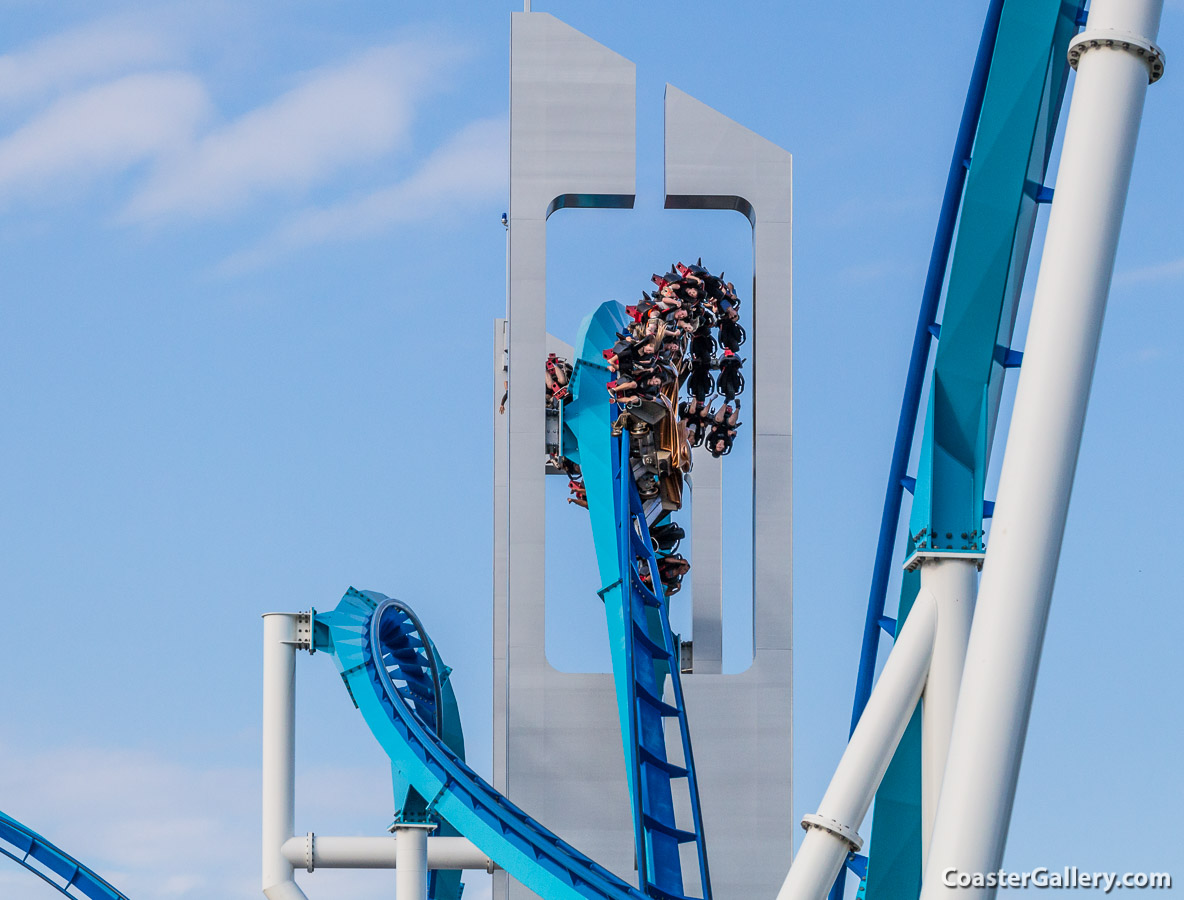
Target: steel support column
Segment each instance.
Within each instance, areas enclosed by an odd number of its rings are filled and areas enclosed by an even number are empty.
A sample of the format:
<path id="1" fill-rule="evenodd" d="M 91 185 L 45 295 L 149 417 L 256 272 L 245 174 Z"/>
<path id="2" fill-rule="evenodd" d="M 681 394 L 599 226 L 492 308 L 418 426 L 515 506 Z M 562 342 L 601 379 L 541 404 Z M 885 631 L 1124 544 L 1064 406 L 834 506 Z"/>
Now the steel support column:
<path id="1" fill-rule="evenodd" d="M 1162 70 L 1162 55 L 1155 46 L 1163 0 L 1093 0 L 1087 30 L 1070 44 L 1070 58 L 1079 55 L 1077 74 L 1019 384 L 1001 474 L 998 498 L 957 707 L 948 759 L 921 895 L 926 900 L 954 895 L 963 900 L 994 897 L 995 888 L 955 888 L 942 875 L 949 870 L 989 873 L 1001 866 L 1074 475 L 1147 86 Z"/>

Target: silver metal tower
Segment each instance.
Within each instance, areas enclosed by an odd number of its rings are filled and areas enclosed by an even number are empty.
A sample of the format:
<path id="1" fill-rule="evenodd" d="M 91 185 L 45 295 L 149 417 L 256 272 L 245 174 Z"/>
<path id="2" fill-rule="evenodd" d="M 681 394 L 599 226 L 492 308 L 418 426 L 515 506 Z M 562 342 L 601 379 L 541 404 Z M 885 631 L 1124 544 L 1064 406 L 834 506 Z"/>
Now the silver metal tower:
<path id="1" fill-rule="evenodd" d="M 512 15 L 508 313 L 495 329 L 494 402 L 510 383 L 506 416 L 495 416 L 494 581 L 494 786 L 566 840 L 627 880 L 635 879 L 633 831 L 612 675 L 560 673 L 545 655 L 545 422 L 542 362 L 557 343 L 546 331 L 546 225 L 557 208 L 633 207 L 635 188 L 636 85 L 634 64 L 547 14 L 525 12 Z M 721 899 L 772 895 L 780 884 L 792 849 L 791 758 L 791 159 L 790 154 L 669 85 L 665 100 L 665 207 L 732 210 L 745 214 L 753 229 L 752 357 L 748 370 L 753 449 L 753 663 L 743 674 L 722 675 L 722 493 L 720 464 L 704 453 L 695 457 L 691 494 L 693 586 L 694 670 L 684 680 L 715 892 Z M 528 893 L 500 872 L 495 875 L 496 900 Z M 712 134 L 710 143 L 689 138 Z"/>

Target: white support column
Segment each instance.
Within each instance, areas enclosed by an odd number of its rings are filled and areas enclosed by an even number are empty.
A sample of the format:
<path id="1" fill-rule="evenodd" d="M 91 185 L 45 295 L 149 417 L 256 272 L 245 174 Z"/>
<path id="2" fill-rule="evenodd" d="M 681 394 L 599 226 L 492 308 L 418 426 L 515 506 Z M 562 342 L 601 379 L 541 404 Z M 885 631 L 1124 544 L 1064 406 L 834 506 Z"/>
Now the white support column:
<path id="1" fill-rule="evenodd" d="M 990 900 L 995 889 L 959 888 L 945 882 L 950 869 L 971 873 L 997 871 L 1002 861 L 1093 372 L 1147 86 L 1162 70 L 1162 55 L 1155 46 L 1163 0 L 1093 0 L 1086 31 L 1070 44 L 1070 57 L 1078 69 L 1004 461 L 996 507 L 921 895 L 922 900 L 937 900 L 957 894 L 958 900 Z"/>
<path id="2" fill-rule="evenodd" d="M 264 614 L 262 760 L 262 887 L 268 900 L 307 900 L 294 881 L 292 864 L 283 856 L 283 843 L 294 834 L 295 691 L 296 614 L 284 613 Z"/>
<path id="3" fill-rule="evenodd" d="M 922 693 L 931 660 L 939 616 L 933 596 L 924 588 L 919 594 L 891 652 L 816 814 L 803 817 L 806 834 L 776 900 L 821 900 L 827 895 L 849 853 L 860 848 L 863 842 L 857 832 Z"/>
<path id="4" fill-rule="evenodd" d="M 922 861 L 923 866 L 931 838 L 936 809 L 947 758 L 958 692 L 962 676 L 978 584 L 978 559 L 935 558 L 922 561 L 920 576 L 921 588 L 933 594 L 938 613 L 933 653 L 922 699 Z"/>
<path id="5" fill-rule="evenodd" d="M 428 878 L 428 835 L 436 826 L 428 824 L 399 823 L 395 826 L 396 846 L 396 900 L 427 900 Z"/>

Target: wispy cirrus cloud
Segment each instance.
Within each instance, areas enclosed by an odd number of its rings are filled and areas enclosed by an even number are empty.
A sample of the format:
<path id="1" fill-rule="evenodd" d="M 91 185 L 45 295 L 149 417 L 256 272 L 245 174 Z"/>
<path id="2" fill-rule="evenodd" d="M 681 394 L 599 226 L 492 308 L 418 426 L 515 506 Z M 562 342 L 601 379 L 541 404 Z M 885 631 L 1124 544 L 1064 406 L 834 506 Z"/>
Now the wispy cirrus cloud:
<path id="1" fill-rule="evenodd" d="M 39 99 L 52 92 L 70 88 L 84 82 L 120 74 L 135 69 L 166 64 L 177 56 L 177 44 L 164 32 L 121 20 L 102 20 L 44 38 L 22 49 L 0 56 L 0 105 L 7 106 L 24 101 Z"/>
<path id="2" fill-rule="evenodd" d="M 183 72 L 157 72 L 130 75 L 70 94 L 58 100 L 26 124 L 0 140 L 0 197 L 35 195 L 53 182 L 87 180 L 161 157 L 192 141 L 200 123 L 208 118 L 212 110 L 205 90 L 198 78 Z"/>
<path id="3" fill-rule="evenodd" d="M 1116 275 L 1114 281 L 1121 286 L 1140 284 L 1177 279 L 1184 276 L 1184 257 L 1167 262 L 1122 272 Z"/>
<path id="4" fill-rule="evenodd" d="M 264 265 L 283 255 L 312 245 L 359 238 L 378 233 L 395 224 L 434 217 L 443 209 L 463 207 L 506 195 L 508 174 L 507 141 L 507 120 L 500 117 L 476 121 L 464 128 L 431 154 L 415 172 L 399 182 L 331 206 L 309 209 L 299 213 L 254 247 L 228 258 L 220 267 L 222 274 L 233 274 Z"/>
<path id="5" fill-rule="evenodd" d="M 92 868 L 130 896 L 150 898 L 219 896 L 247 897 L 244 888 L 255 862 L 241 850 L 255 829 L 256 805 L 245 800 L 258 793 L 258 773 L 247 769 L 199 769 L 166 761 L 144 751 L 104 748 L 60 748 L 33 754 L 0 746 L 0 790 L 4 798 L 4 810 Z M 31 877 L 17 870 L 4 897 L 41 897 L 46 889 Z"/>
<path id="6" fill-rule="evenodd" d="M 167 36 L 176 32 L 106 20 L 54 36 L 0 58 L 0 75 L 10 74 L 7 84 L 0 77 L 0 113 L 6 101 L 29 100 L 16 114 L 24 119 L 0 134 L 0 209 L 19 200 L 32 207 L 83 198 L 89 184 L 112 185 L 117 212 L 113 220 L 124 225 L 196 222 L 232 215 L 288 215 L 253 248 L 227 261 L 223 269 L 250 268 L 304 246 L 371 234 L 395 223 L 426 219 L 432 211 L 505 190 L 505 121 L 480 121 L 463 128 L 436 150 L 409 162 L 418 114 L 450 83 L 450 74 L 472 49 L 429 34 L 359 50 L 331 64 L 288 76 L 289 90 L 261 98 L 236 116 L 220 115 L 217 99 L 199 72 L 159 68 L 164 61 L 177 63 L 185 48 Z M 410 173 L 393 185 L 366 188 L 380 170 L 397 164 Z M 317 196 L 322 204 L 290 215 Z"/>
<path id="7" fill-rule="evenodd" d="M 204 766 L 180 763 L 143 750 L 90 747 L 57 748 L 32 752 L 0 744 L 0 808 L 97 871 L 129 896 L 142 900 L 204 900 L 215 897 L 227 900 L 253 900 L 260 897 L 259 827 L 260 772 L 257 767 Z M 343 765 L 303 770 L 297 780 L 298 832 L 382 835 L 389 818 L 389 773 L 385 769 Z M 319 871 L 311 875 L 299 874 L 311 900 L 347 896 L 361 900 L 390 898 L 394 882 L 394 872 Z M 8 861 L 0 858 L 0 895 L 7 900 L 35 900 L 53 895 L 38 879 Z M 468 875 L 466 895 L 489 898 L 487 875 Z"/>
<path id="8" fill-rule="evenodd" d="M 208 133 L 178 153 L 164 158 L 127 206 L 124 218 L 135 221 L 171 216 L 200 217 L 240 207 L 264 195 L 277 193 L 298 194 L 352 166 L 374 160 L 408 144 L 415 109 L 430 97 L 440 71 L 459 55 L 455 48 L 406 42 L 371 49 L 341 64 L 311 72 L 296 88 Z"/>

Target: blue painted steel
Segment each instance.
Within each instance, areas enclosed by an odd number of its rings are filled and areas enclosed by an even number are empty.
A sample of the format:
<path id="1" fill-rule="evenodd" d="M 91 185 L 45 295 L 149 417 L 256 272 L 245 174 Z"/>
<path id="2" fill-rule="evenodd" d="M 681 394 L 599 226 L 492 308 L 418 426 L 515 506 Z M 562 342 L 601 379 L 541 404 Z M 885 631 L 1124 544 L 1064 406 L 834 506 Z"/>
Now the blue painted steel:
<path id="1" fill-rule="evenodd" d="M 609 622 L 622 726 L 644 894 L 583 855 L 527 815 L 471 771 L 438 732 L 434 685 L 441 680 L 433 646 L 407 606 L 377 593 L 349 590 L 333 612 L 314 617 L 314 647 L 331 652 L 353 701 L 390 757 L 395 776 L 426 801 L 421 814 L 445 819 L 526 887 L 549 900 L 621 900 L 683 898 L 679 845 L 695 842 L 704 898 L 710 900 L 709 877 L 693 761 L 675 649 L 660 583 L 647 587 L 642 578 L 643 567 L 655 583 L 657 567 L 635 481 L 621 460 L 628 460 L 627 439 L 611 438 L 611 404 L 604 386 L 610 377 L 598 350 L 609 347 L 627 320 L 620 304 L 605 304 L 584 323 L 572 379 L 573 398 L 565 408 L 565 451 L 580 464 L 588 492 L 595 542 L 606 586 L 602 591 Z M 673 816 L 672 781 L 686 780 L 694 820 L 689 830 L 678 829 Z M 682 749 L 681 766 L 666 755 L 664 720 L 674 717 L 679 721 Z M 670 676 L 673 703 L 664 702 L 665 677 Z"/>
<path id="2" fill-rule="evenodd" d="M 409 607 L 394 600 L 404 614 L 402 618 L 391 617 L 381 624 L 381 638 L 384 649 L 383 662 L 392 683 L 426 728 L 443 741 L 459 759 L 464 760 L 464 744 L 458 709 L 449 679 L 451 671 L 442 661 L 436 648 Z M 397 822 L 429 822 L 437 826 L 435 834 L 442 836 L 461 836 L 457 829 L 429 808 L 429 800 L 421 795 L 393 764 L 392 777 Z M 452 870 L 433 870 L 429 873 L 428 896 L 433 900 L 459 900 L 463 890 L 460 871 Z"/>
<path id="3" fill-rule="evenodd" d="M 613 378 L 604 361 L 602 350 L 612 346 L 618 332 L 624 331 L 630 320 L 621 304 L 609 301 L 603 304 L 582 322 L 575 346 L 577 352 L 570 381 L 571 398 L 564 408 L 564 454 L 580 465 L 589 503 L 588 507 L 601 584 L 611 588 L 621 577 L 617 562 L 617 518 L 613 487 L 613 452 L 611 439 L 612 403 L 605 386 Z M 611 660 L 614 673 L 628 672 L 627 649 L 629 642 L 621 592 L 602 588 L 601 597 L 604 602 Z M 629 681 L 618 676 L 614 681 L 622 736 L 630 733 Z M 629 797 L 635 797 L 634 775 L 636 768 L 626 747 Z M 635 838 L 640 859 L 643 842 L 639 819 L 635 814 Z"/>
<path id="4" fill-rule="evenodd" d="M 20 822 L 0 812 L 0 853 L 11 859 L 67 897 L 80 898 L 84 897 L 90 900 L 129 900 L 126 896 L 89 868 Z"/>
<path id="5" fill-rule="evenodd" d="M 869 860 L 868 869 L 860 879 L 874 900 L 914 900 L 920 892 L 922 823 L 921 788 L 921 713 L 920 709 L 914 711 L 876 793 L 871 836 L 867 846 Z M 920 587 L 920 572 L 915 569 L 904 573 L 894 639 L 910 612 Z M 915 546 L 910 539 L 906 548 L 910 556 Z"/>
<path id="6" fill-rule="evenodd" d="M 1067 76 L 1066 47 L 1080 20 L 1075 6 L 1056 0 L 995 0 L 989 10 L 955 151 L 921 310 L 894 452 L 869 601 L 851 727 L 853 732 L 871 691 L 889 572 L 897 531 L 903 486 L 914 494 L 907 550 L 981 553 L 982 521 L 992 509 L 982 496 L 987 462 L 997 417 L 1003 370 L 1020 364 L 1023 354 L 1008 348 L 1039 203 L 1051 198 L 1043 183 Z M 866 889 L 875 900 L 905 900 L 916 896 L 920 882 L 920 757 L 918 716 L 914 716 L 877 795 Z M 939 339 L 916 481 L 909 485 L 905 475 L 931 336 Z M 915 577 L 905 576 L 897 622 L 903 624 L 917 588 Z M 933 323 L 947 261 L 951 270 L 942 324 Z M 952 214 L 958 203 L 950 200 L 955 184 L 961 201 L 957 240 L 951 259 Z M 831 892 L 834 900 L 841 896 L 842 877 Z M 973 138 L 973 163 L 968 163 Z"/>
<path id="7" fill-rule="evenodd" d="M 906 476 L 931 342 L 929 326 L 935 322 L 966 174 L 964 162 L 970 159 L 1004 0 L 991 0 L 979 45 L 949 170 L 915 332 L 888 478 L 862 643 L 850 729 L 852 733 L 870 696 L 874 675 L 879 639 L 879 620 L 883 613 L 900 516 L 902 500 L 901 480 Z"/>
<path id="8" fill-rule="evenodd" d="M 866 877 L 868 865 L 868 857 L 864 855 L 852 853 L 849 856 L 845 867 L 862 879 Z"/>
<path id="9" fill-rule="evenodd" d="M 982 517 L 983 490 L 1004 372 L 1037 213 L 1068 70 L 1066 48 L 1076 29 L 1076 9 L 1058 0 L 1008 0 L 1001 16 L 974 145 L 974 158 L 965 184 L 929 398 L 909 529 L 919 549 L 979 555 L 983 548 Z"/>
<path id="10" fill-rule="evenodd" d="M 398 773 L 423 797 L 429 798 L 429 809 L 457 827 L 478 848 L 529 889 L 549 900 L 643 900 L 644 895 L 549 831 L 489 785 L 460 759 L 418 716 L 413 705 L 388 672 L 389 649 L 382 635 L 402 631 L 410 619 L 406 605 L 374 592 L 349 589 L 333 612 L 317 615 L 317 647 L 331 653 L 351 697 Z"/>
<path id="11" fill-rule="evenodd" d="M 608 301 L 582 323 L 572 381 L 573 398 L 565 410 L 565 427 L 571 432 L 564 447 L 581 466 L 603 589 L 599 592 L 605 608 L 634 824 L 641 887 L 650 895 L 672 897 L 684 895 L 679 845 L 695 842 L 702 896 L 710 900 L 710 878 L 688 725 L 682 694 L 676 643 L 669 626 L 667 602 L 656 576 L 657 564 L 641 502 L 629 465 L 628 436 L 611 437 L 614 409 L 605 387 L 611 376 L 603 364 L 602 351 L 612 345 L 629 320 L 621 304 Z M 692 820 L 687 830 L 675 823 L 672 782 L 685 779 Z M 683 764 L 672 763 L 667 753 L 664 719 L 678 720 Z M 673 703 L 663 702 L 666 677 L 670 680 Z M 638 562 L 650 573 L 650 586 L 642 581 Z"/>
<path id="12" fill-rule="evenodd" d="M 650 895 L 667 897 L 684 895 L 679 845 L 694 842 L 700 874 L 701 897 L 710 900 L 711 894 L 706 847 L 688 724 L 678 663 L 678 649 L 669 625 L 668 602 L 663 594 L 644 509 L 632 474 L 628 469 L 629 437 L 627 433 L 614 441 L 614 481 L 618 519 L 619 570 L 625 577 L 617 588 L 626 598 L 625 608 L 631 640 L 630 663 L 632 733 L 629 737 L 637 759 L 635 782 L 639 787 L 635 799 L 641 810 L 644 854 L 643 887 Z M 691 829 L 678 829 L 674 816 L 672 781 L 685 778 L 692 816 Z M 679 724 L 683 765 L 670 762 L 666 750 L 664 721 L 673 717 Z M 665 679 L 670 676 L 672 704 L 663 702 Z"/>

